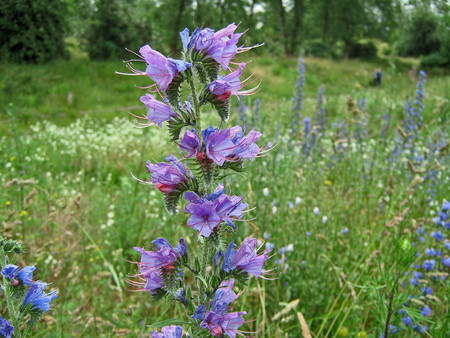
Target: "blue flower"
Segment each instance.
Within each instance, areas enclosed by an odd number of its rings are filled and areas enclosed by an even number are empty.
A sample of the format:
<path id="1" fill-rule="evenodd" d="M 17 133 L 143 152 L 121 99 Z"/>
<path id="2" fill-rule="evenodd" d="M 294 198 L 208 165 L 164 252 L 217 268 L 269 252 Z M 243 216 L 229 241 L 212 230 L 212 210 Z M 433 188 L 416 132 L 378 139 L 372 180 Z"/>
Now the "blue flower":
<path id="1" fill-rule="evenodd" d="M 411 326 L 413 323 L 411 317 L 407 316 L 401 319 L 403 323 L 404 322 L 406 325 Z"/>
<path id="2" fill-rule="evenodd" d="M 429 260 L 425 260 L 423 264 L 423 267 L 425 271 L 429 271 L 433 269 L 434 269 L 436 263 L 437 262 L 433 259 Z"/>
<path id="3" fill-rule="evenodd" d="M 47 286 L 47 283 L 37 281 L 36 283 L 32 284 L 27 293 L 24 299 L 23 304 L 25 306 L 32 304 L 32 308 L 41 310 L 46 313 L 50 308 L 50 302 L 57 297 L 57 292 L 53 291 L 47 295 L 44 291 Z"/>
<path id="4" fill-rule="evenodd" d="M 429 295 L 434 293 L 433 292 L 432 288 L 428 286 L 429 287 L 425 287 L 421 289 L 422 293 L 423 291 L 425 295 Z"/>
<path id="5" fill-rule="evenodd" d="M 430 315 L 432 311 L 431 308 L 427 305 L 425 305 L 421 312 L 421 315 L 425 316 L 429 316 Z"/>
<path id="6" fill-rule="evenodd" d="M 349 231 L 348 227 L 345 227 L 342 231 L 341 229 L 341 233 L 345 235 L 347 235 Z"/>
<path id="7" fill-rule="evenodd" d="M 442 261 L 443 265 L 444 265 L 448 267 L 450 267 L 450 257 L 442 257 Z"/>
<path id="8" fill-rule="evenodd" d="M 33 266 L 27 266 L 23 268 L 22 268 L 17 275 L 17 278 L 21 280 L 22 280 L 23 284 L 30 286 L 31 286 L 32 280 L 32 276 L 33 272 L 37 269 Z"/>
<path id="9" fill-rule="evenodd" d="M 5 319 L 1 316 L 0 317 L 0 335 L 2 335 L 7 338 L 13 337 L 12 336 L 14 332 L 14 327 Z"/>
<path id="10" fill-rule="evenodd" d="M 9 264 L 3 268 L 2 273 L 3 275 L 11 280 L 13 280 L 16 278 L 19 267 L 15 265 Z"/>
<path id="11" fill-rule="evenodd" d="M 191 318 L 201 320 L 205 319 L 204 318 L 205 313 L 206 309 L 204 305 L 199 305 L 195 312 L 191 317 Z"/>
<path id="12" fill-rule="evenodd" d="M 440 230 L 436 232 L 432 232 L 431 235 L 431 237 L 435 238 L 438 241 L 440 241 L 444 239 L 445 238 L 441 232 Z"/>

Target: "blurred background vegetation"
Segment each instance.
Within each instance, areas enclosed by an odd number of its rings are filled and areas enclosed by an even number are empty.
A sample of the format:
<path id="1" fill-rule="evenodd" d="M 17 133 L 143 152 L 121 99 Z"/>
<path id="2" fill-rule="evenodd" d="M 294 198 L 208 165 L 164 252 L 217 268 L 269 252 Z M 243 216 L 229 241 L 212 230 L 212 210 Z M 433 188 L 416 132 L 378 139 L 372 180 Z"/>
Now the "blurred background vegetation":
<path id="1" fill-rule="evenodd" d="M 232 22 L 241 22 L 241 30 L 249 29 L 246 37 L 249 45 L 263 41 L 267 47 L 257 52 L 275 55 L 297 55 L 338 58 L 373 57 L 385 55 L 422 57 L 422 66 L 433 66 L 448 67 L 450 63 L 450 19 L 448 2 L 444 0 L 207 0 L 43 0 L 3 0 L 0 5 L 0 60 L 8 62 L 44 62 L 57 58 L 74 58 L 87 56 L 91 59 L 99 60 L 128 57 L 124 47 L 137 51 L 145 42 L 165 54 L 176 55 L 179 45 L 179 32 L 185 27 L 205 26 L 218 29 Z"/>

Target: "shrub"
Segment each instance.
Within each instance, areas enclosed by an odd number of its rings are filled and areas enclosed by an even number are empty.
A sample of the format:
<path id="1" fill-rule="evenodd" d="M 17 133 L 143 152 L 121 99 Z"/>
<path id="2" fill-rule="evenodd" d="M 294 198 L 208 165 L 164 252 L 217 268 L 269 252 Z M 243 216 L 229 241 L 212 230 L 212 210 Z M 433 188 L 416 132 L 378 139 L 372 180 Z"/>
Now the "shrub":
<path id="1" fill-rule="evenodd" d="M 59 0 L 43 0 L 39 1 L 27 0 L 4 0 L 0 2 L 0 59 L 4 61 L 17 62 L 46 62 L 52 59 L 66 56 L 64 41 L 66 8 L 63 2 Z"/>
<path id="2" fill-rule="evenodd" d="M 362 43 L 358 42 L 353 44 L 352 44 L 349 51 L 349 57 L 352 58 L 372 58 L 376 57 L 377 53 L 377 49 L 373 42 Z"/>
<path id="3" fill-rule="evenodd" d="M 310 42 L 305 46 L 305 52 L 306 54 L 311 56 L 323 58 L 330 57 L 336 59 L 338 58 L 338 55 L 336 51 L 332 46 L 325 42 L 317 40 L 314 40 Z"/>

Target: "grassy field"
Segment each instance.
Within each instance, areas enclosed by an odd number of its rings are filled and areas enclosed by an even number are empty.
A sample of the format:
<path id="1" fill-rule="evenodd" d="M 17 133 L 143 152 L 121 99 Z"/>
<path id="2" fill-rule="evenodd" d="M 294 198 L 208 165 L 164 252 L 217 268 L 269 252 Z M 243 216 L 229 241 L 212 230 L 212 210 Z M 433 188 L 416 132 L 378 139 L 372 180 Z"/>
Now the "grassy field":
<path id="1" fill-rule="evenodd" d="M 226 179 L 232 191 L 245 197 L 247 203 L 257 209 L 250 214 L 255 220 L 238 224 L 237 235 L 239 241 L 251 234 L 273 246 L 274 256 L 267 265 L 278 269 L 279 279 L 272 281 L 252 280 L 238 301 L 236 311 L 247 311 L 245 331 L 259 332 L 262 337 L 302 337 L 302 327 L 298 314 L 302 313 L 313 336 L 379 337 L 384 324 L 391 294 L 406 301 L 413 294 L 405 309 L 432 337 L 445 337 L 450 332 L 448 307 L 449 291 L 448 267 L 442 262 L 448 255 L 448 230 L 433 221 L 445 200 L 450 200 L 449 150 L 450 76 L 439 71 L 429 72 L 425 86 L 424 110 L 411 120 L 417 129 L 406 127 L 404 105 L 408 98 L 414 99 L 418 75 L 412 64 L 383 60 L 376 62 L 305 59 L 306 78 L 301 116 L 312 118 L 313 131 L 308 133 L 291 108 L 296 94 L 297 60 L 259 57 L 246 67 L 261 77 L 261 91 L 248 100 L 235 104 L 229 126 L 242 123 L 264 132 L 260 144 L 278 144 L 269 156 L 247 164 L 248 172 Z M 130 336 L 149 335 L 148 325 L 167 318 L 183 316 L 180 307 L 170 302 L 152 302 L 150 294 L 129 292 L 124 279 L 135 267 L 127 262 L 139 259 L 132 247 L 148 245 L 155 237 L 163 236 L 172 243 L 182 237 L 195 248 L 196 237 L 185 227 L 186 215 L 169 216 L 163 207 L 161 195 L 137 183 L 129 174 L 148 179 L 144 163 L 151 158 L 161 162 L 167 153 L 179 151 L 167 141 L 167 132 L 158 128 L 136 129 L 128 112 L 146 113 L 138 98 L 144 92 L 132 86 L 149 84 L 148 79 L 115 75 L 113 70 L 124 71 L 121 62 L 93 62 L 75 60 L 44 65 L 0 65 L 0 133 L 1 175 L 0 216 L 3 234 L 26 242 L 28 250 L 20 263 L 38 266 L 38 279 L 53 283 L 50 288 L 59 289 L 57 304 L 35 329 L 36 336 L 48 337 L 77 336 Z M 421 255 L 404 272 L 396 245 L 398 239 L 408 239 Z M 421 334 L 401 320 L 406 316 L 396 310 L 391 319 L 400 336 L 408 337 Z M 427 247 L 441 252 L 432 271 L 423 270 Z M 380 66 L 383 70 L 383 84 L 380 89 L 370 85 L 373 69 Z M 317 107 L 317 92 L 322 83 L 326 85 L 324 105 Z M 414 315 L 414 309 L 422 310 L 426 304 L 433 310 L 430 316 Z M 418 283 L 411 283 L 415 269 L 423 274 Z M 439 229 L 445 238 L 439 241 L 431 235 Z M 434 294 L 426 294 L 421 289 L 430 286 Z M 321 110 L 325 117 L 325 124 L 320 124 Z M 386 125 L 385 112 L 390 114 L 390 122 Z"/>

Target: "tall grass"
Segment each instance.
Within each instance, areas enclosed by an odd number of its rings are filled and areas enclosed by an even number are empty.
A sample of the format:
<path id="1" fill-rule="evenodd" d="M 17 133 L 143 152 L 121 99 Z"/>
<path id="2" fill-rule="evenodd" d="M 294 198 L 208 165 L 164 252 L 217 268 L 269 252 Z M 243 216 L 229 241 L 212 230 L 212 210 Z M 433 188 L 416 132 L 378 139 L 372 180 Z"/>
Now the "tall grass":
<path id="1" fill-rule="evenodd" d="M 261 283 L 253 279 L 240 304 L 254 322 L 248 323 L 248 331 L 258 331 L 264 337 L 301 337 L 302 324 L 297 313 L 302 314 L 313 336 L 377 336 L 381 331 L 375 315 L 378 309 L 365 285 L 379 277 L 381 270 L 394 264 L 393 245 L 395 238 L 407 238 L 421 250 L 435 244 L 428 234 L 436 227 L 432 220 L 444 200 L 449 198 L 449 149 L 442 143 L 437 154 L 432 148 L 439 133 L 448 135 L 449 77 L 432 74 L 428 77 L 421 135 L 416 147 L 427 159 L 407 167 L 407 152 L 394 162 L 392 155 L 403 117 L 403 102 L 414 95 L 416 79 L 402 69 L 385 65 L 382 89 L 369 86 L 374 64 L 360 61 L 340 61 L 306 59 L 306 77 L 303 116 L 315 117 L 317 88 L 325 82 L 326 131 L 308 157 L 302 151 L 306 138 L 304 131 L 292 132 L 292 98 L 295 94 L 296 60 L 261 57 L 251 67 L 262 77 L 260 118 L 253 123 L 266 135 L 261 144 L 271 142 L 278 144 L 270 156 L 253 161 L 248 172 L 231 179 L 231 190 L 248 197 L 248 204 L 258 209 L 258 219 L 238 227 L 240 239 L 256 231 L 259 240 L 273 247 L 274 256 L 269 262 L 280 272 L 278 280 Z M 118 78 L 112 73 L 122 66 L 116 62 L 95 63 L 75 61 L 44 66 L 22 66 L 2 65 L 0 105 L 4 137 L 0 139 L 1 186 L 0 205 L 3 234 L 25 241 L 29 250 L 26 265 L 40 265 L 39 279 L 55 281 L 52 287 L 60 289 L 57 305 L 37 329 L 36 336 L 135 336 L 149 334 L 146 325 L 170 317 L 167 313 L 180 314 L 179 309 L 171 303 L 153 304 L 149 296 L 129 292 L 123 281 L 134 267 L 126 262 L 135 260 L 134 246 L 146 247 L 157 234 L 171 241 L 183 237 L 189 242 L 195 240 L 182 225 L 185 220 L 182 215 L 168 217 L 158 195 L 137 183 L 129 174 L 146 180 L 145 160 L 161 160 L 161 155 L 173 150 L 156 129 L 135 129 L 126 112 L 144 113 L 131 86 L 140 83 L 134 78 Z M 434 286 L 433 297 L 421 298 L 416 294 L 419 305 L 427 303 L 434 309 L 428 325 L 431 336 L 444 337 L 448 331 L 448 281 L 430 277 L 423 285 Z M 368 119 L 367 137 L 357 140 L 352 136 L 364 111 Z M 389 109 L 392 119 L 385 138 L 380 137 L 384 115 Z M 413 330 L 402 323 L 400 314 L 393 321 L 405 336 L 413 336 Z M 332 123 L 344 121 L 349 131 L 344 140 Z M 421 226 L 429 231 L 423 243 L 416 238 L 416 231 Z M 437 170 L 432 196 L 427 178 L 432 170 Z M 248 119 L 252 118 L 254 101 L 244 101 Z M 365 96 L 366 108 L 353 107 L 347 96 L 356 102 Z M 440 263 L 440 273 L 445 274 L 449 271 Z"/>

